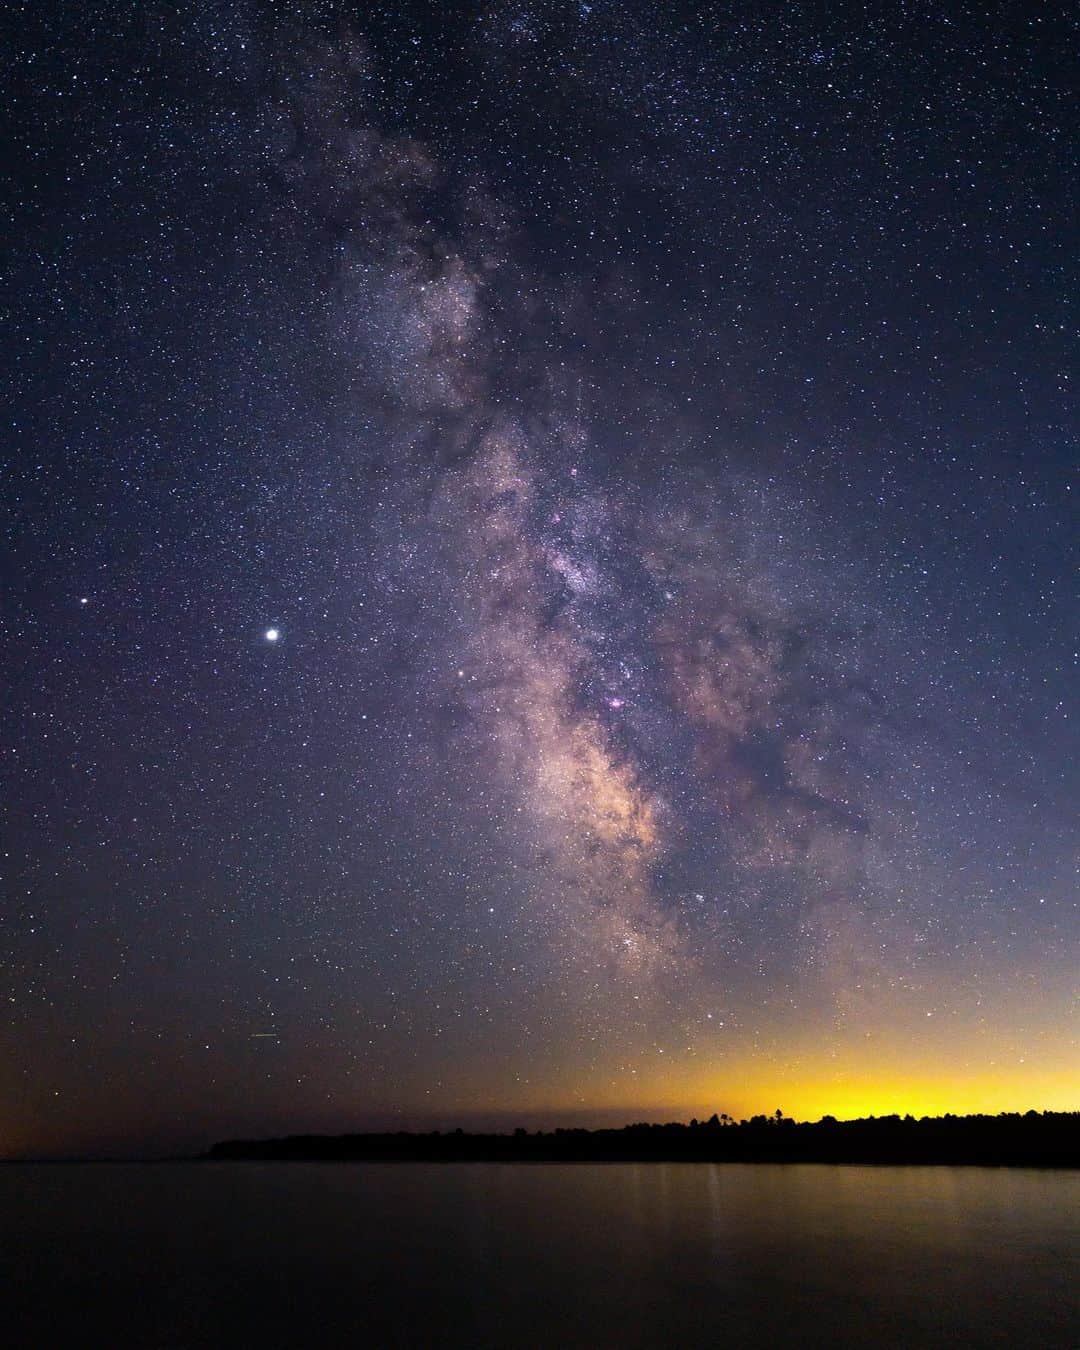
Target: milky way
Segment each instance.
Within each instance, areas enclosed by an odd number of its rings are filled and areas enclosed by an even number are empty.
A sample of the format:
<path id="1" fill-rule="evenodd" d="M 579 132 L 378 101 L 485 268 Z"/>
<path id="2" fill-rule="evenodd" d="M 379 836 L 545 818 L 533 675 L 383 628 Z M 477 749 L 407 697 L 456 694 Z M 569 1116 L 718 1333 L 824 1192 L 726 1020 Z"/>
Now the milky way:
<path id="1" fill-rule="evenodd" d="M 797 16 L 664 15 L 599 5 L 463 12 L 440 26 L 418 9 L 278 22 L 242 5 L 126 27 L 110 17 L 47 21 L 25 40 L 25 107 L 66 98 L 85 123 L 21 127 L 20 459 L 11 528 L 18 573 L 9 618 L 17 658 L 6 797 L 13 807 L 5 931 L 13 1149 L 177 1140 L 230 1131 L 370 1123 L 596 1119 L 652 1111 L 910 1109 L 1063 1105 L 1076 1068 L 1063 572 L 1068 404 L 1057 164 L 1061 85 L 1037 33 L 999 33 L 968 17 L 962 43 L 859 22 L 846 40 Z"/>

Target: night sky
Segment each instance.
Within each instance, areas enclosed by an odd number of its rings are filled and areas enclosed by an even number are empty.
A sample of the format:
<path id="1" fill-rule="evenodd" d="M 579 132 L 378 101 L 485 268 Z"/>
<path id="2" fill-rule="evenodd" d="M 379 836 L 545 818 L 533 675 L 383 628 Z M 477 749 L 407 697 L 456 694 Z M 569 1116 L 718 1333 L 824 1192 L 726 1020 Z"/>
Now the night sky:
<path id="1" fill-rule="evenodd" d="M 236 1134 L 375 1127 L 597 1123 L 782 1109 L 797 1116 L 1077 1107 L 1078 1050 L 1072 512 L 1076 117 L 1068 62 L 1077 34 L 1058 5 L 594 4 L 22 4 L 8 27 L 4 252 L 3 891 L 0 906 L 0 1156 L 177 1149 Z"/>

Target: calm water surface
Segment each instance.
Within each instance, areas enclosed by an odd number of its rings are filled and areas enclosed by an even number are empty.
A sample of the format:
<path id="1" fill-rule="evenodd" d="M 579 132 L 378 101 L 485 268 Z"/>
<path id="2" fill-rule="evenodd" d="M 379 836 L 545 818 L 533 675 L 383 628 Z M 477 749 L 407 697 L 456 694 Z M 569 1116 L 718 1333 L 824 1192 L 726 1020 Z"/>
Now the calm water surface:
<path id="1" fill-rule="evenodd" d="M 1080 1344 L 1080 1177 L 1076 1173 L 969 1169 L 667 1165 L 182 1164 L 0 1167 L 0 1346 L 397 1346 L 844 1347 L 1073 1347 Z"/>

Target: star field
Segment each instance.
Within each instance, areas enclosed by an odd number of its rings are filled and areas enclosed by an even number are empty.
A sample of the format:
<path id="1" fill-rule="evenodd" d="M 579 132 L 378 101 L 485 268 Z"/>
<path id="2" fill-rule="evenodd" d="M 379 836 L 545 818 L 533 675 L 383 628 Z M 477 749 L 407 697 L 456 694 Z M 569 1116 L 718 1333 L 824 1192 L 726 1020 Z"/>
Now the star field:
<path id="1" fill-rule="evenodd" d="M 1058 7 L 945 5 L 925 13 L 597 4 L 249 6 L 24 6 L 11 63 L 12 196 L 5 216 L 7 425 L 3 895 L 0 901 L 0 1153 L 184 1148 L 220 1135 L 383 1125 L 560 1123 L 784 1108 L 794 1114 L 1075 1107 L 1077 1070 L 1071 471 L 1074 455 L 1075 117 L 1064 56 L 1076 31 Z"/>

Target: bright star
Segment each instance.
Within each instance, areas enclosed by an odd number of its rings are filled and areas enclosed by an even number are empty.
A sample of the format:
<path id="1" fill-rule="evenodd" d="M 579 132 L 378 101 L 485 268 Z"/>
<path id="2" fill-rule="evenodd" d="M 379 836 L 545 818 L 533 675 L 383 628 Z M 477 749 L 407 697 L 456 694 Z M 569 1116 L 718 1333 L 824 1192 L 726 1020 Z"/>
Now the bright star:
<path id="1" fill-rule="evenodd" d="M 280 630 L 274 626 L 266 630 L 264 635 L 266 640 L 272 643 L 277 642 L 280 636 Z"/>

